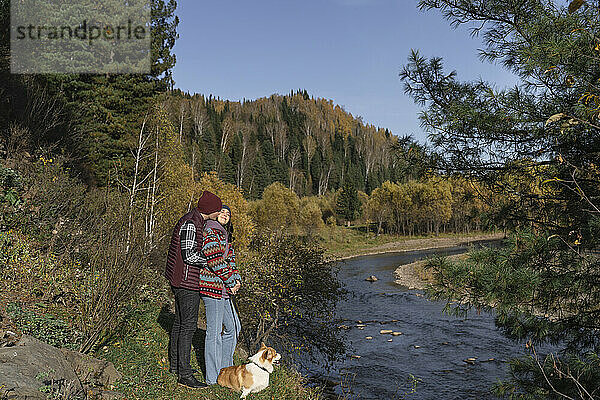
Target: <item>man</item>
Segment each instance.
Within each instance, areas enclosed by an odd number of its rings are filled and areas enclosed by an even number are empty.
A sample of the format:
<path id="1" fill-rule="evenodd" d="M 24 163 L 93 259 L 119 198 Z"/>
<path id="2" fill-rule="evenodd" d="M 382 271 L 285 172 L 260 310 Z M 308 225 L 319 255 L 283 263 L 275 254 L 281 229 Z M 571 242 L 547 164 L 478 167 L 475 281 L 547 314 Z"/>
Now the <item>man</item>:
<path id="1" fill-rule="evenodd" d="M 173 232 L 168 254 L 165 275 L 169 281 L 175 298 L 175 320 L 171 332 L 169 350 L 170 371 L 178 375 L 178 384 L 192 388 L 204 388 L 209 386 L 195 379 L 190 363 L 192 339 L 197 327 L 199 303 L 200 302 L 199 285 L 200 270 L 207 265 L 206 258 L 202 252 L 204 223 L 210 219 L 215 221 L 222 207 L 222 203 L 220 198 L 208 191 L 204 191 L 198 202 L 197 207 L 183 216 L 176 225 Z"/>

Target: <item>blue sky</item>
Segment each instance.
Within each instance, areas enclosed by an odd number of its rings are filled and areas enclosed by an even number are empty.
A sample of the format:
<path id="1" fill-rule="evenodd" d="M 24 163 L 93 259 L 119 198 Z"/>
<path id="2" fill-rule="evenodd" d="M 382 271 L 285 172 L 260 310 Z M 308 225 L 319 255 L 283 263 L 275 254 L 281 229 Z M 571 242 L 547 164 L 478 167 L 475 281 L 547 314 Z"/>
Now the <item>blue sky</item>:
<path id="1" fill-rule="evenodd" d="M 362 116 L 365 122 L 389 129 L 397 135 L 411 134 L 420 141 L 426 141 L 426 135 L 420 127 L 417 116 L 419 109 L 404 92 L 398 75 L 412 48 L 419 49 L 422 55 L 442 57 L 447 68 L 457 70 L 459 79 L 470 80 L 478 78 L 498 82 L 499 86 L 513 85 L 516 81 L 513 75 L 498 66 L 478 61 L 477 49 L 482 47 L 480 39 L 470 37 L 466 28 L 453 29 L 437 12 L 419 12 L 414 0 L 227 0 L 213 1 L 179 0 L 177 13 L 180 19 L 179 38 L 175 47 L 177 62 L 174 71 L 176 86 L 185 91 L 209 94 L 231 100 L 252 99 L 268 96 L 274 93 L 287 94 L 293 89 L 306 89 L 312 96 L 331 99 L 356 116 Z"/>

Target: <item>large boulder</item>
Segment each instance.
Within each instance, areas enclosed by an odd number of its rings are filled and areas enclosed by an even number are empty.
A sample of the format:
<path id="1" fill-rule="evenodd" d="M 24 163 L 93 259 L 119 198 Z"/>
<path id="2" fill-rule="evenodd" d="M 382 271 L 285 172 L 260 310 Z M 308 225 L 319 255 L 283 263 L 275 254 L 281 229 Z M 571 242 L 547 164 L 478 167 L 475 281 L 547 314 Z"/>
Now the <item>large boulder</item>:
<path id="1" fill-rule="evenodd" d="M 10 400 L 28 400 L 54 398 L 83 399 L 117 399 L 123 397 L 119 393 L 109 390 L 116 381 L 121 378 L 121 374 L 115 369 L 112 363 L 94 358 L 83 354 L 63 349 L 56 348 L 28 335 L 23 335 L 19 341 L 13 346 L 0 348 L 0 398 Z"/>
<path id="2" fill-rule="evenodd" d="M 0 397 L 8 399 L 36 399 L 45 400 L 49 395 L 53 394 L 61 398 L 71 398 L 84 397 L 85 393 L 79 379 L 70 364 L 64 356 L 60 349 L 56 348 L 30 336 L 24 335 L 15 346 L 0 348 Z"/>

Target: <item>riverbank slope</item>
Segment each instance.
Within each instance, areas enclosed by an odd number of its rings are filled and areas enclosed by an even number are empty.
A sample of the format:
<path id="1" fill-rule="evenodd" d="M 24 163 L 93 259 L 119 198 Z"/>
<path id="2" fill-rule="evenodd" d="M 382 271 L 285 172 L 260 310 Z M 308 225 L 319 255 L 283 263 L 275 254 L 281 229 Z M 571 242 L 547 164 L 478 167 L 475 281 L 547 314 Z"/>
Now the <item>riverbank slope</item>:
<path id="1" fill-rule="evenodd" d="M 421 237 L 407 237 L 392 235 L 383 235 L 377 236 L 372 233 L 341 227 L 332 227 L 329 231 L 321 235 L 321 244 L 327 251 L 327 255 L 336 260 L 342 260 L 361 256 L 400 252 L 425 250 L 466 245 L 475 241 L 496 240 L 504 238 L 504 233 L 500 232 L 479 232 L 465 235 L 451 234 L 445 234 L 437 236 Z"/>

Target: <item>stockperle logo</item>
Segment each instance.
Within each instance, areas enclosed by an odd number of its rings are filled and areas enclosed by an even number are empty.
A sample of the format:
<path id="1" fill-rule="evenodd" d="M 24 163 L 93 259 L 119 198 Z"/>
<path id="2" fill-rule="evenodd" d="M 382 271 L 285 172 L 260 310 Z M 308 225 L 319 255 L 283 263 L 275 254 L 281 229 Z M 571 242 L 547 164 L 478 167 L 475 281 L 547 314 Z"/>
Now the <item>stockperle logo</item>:
<path id="1" fill-rule="evenodd" d="M 111 0 L 98 1 L 84 0 L 19 0 L 11 2 L 11 73 L 136 73 L 149 74 L 151 65 L 151 42 L 150 21 L 151 7 L 148 0 L 130 0 L 126 2 Z"/>

